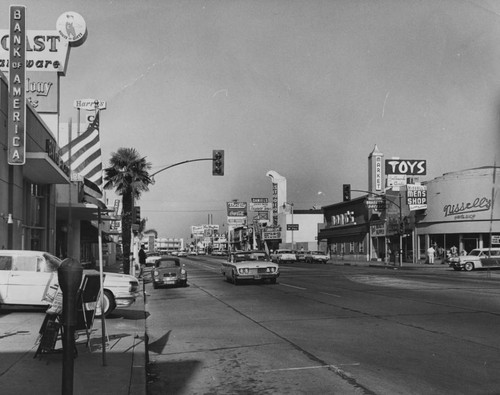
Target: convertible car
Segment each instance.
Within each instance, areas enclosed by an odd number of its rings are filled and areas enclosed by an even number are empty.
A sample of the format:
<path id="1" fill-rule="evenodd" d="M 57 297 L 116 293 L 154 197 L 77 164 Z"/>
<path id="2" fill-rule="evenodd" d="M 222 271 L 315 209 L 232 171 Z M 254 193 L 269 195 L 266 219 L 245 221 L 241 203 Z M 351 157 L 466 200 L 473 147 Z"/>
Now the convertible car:
<path id="1" fill-rule="evenodd" d="M 267 255 L 258 252 L 254 253 L 250 253 L 245 255 L 245 260 L 230 262 L 232 261 L 223 262 L 221 266 L 221 273 L 229 281 L 236 285 L 243 281 L 262 281 L 269 280 L 272 284 L 276 283 L 279 276 L 279 265 L 270 261 Z"/>

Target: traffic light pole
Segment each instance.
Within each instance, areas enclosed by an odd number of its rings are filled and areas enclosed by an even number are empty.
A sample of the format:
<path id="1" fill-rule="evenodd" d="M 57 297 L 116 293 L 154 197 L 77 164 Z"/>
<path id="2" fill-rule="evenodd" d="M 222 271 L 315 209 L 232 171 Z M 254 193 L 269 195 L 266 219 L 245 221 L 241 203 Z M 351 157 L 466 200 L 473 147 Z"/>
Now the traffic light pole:
<path id="1" fill-rule="evenodd" d="M 174 167 L 187 163 L 199 161 L 213 161 L 213 158 L 199 158 L 197 159 L 187 160 L 170 165 L 163 168 L 157 171 L 150 176 L 153 186 L 155 182 L 153 177 L 161 172 L 162 172 L 173 167 Z"/>
<path id="2" fill-rule="evenodd" d="M 399 266 L 402 267 L 402 234 L 403 234 L 401 230 L 402 218 L 402 211 L 401 194 L 399 190 L 398 192 L 399 200 L 399 204 L 396 203 L 391 200 L 388 201 L 393 204 L 397 207 L 399 208 L 399 222 L 398 226 L 399 242 Z M 386 195 L 384 195 L 364 190 L 351 189 L 351 191 L 366 193 L 373 195 L 382 197 L 386 197 Z"/>

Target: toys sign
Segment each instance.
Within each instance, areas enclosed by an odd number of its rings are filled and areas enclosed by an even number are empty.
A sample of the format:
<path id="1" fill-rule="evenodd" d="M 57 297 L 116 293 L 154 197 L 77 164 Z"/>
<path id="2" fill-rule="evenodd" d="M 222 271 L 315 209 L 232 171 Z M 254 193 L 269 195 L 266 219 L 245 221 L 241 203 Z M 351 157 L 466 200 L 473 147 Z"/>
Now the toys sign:
<path id="1" fill-rule="evenodd" d="M 389 159 L 385 161 L 385 169 L 386 175 L 426 175 L 426 160 L 413 160 L 393 159 Z"/>

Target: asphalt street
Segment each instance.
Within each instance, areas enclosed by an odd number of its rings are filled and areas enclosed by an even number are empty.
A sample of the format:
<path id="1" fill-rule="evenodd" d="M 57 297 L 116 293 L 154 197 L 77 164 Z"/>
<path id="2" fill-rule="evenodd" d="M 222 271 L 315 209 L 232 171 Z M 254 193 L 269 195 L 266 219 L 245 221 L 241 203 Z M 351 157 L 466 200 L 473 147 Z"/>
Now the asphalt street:
<path id="1" fill-rule="evenodd" d="M 446 394 L 495 393 L 500 386 L 498 351 L 500 346 L 496 328 L 500 325 L 498 297 L 500 272 L 455 272 L 444 265 L 431 268 L 421 266 L 407 270 L 338 264 L 322 265 L 295 264 L 282 266 L 278 284 L 244 284 L 236 286 L 225 281 L 219 273 L 219 261 L 205 257 L 190 257 L 184 261 L 189 272 L 189 287 L 152 290 L 147 283 L 149 317 L 146 323 L 150 343 L 149 358 L 153 375 L 148 387 L 151 394 L 225 394 L 244 393 L 275 394 L 361 394 Z"/>

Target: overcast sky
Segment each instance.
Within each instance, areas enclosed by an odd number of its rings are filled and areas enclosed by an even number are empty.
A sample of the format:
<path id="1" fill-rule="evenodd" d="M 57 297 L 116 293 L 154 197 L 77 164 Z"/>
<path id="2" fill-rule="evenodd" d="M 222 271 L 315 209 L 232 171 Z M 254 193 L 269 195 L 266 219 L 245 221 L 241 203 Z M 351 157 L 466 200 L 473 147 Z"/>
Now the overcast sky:
<path id="1" fill-rule="evenodd" d="M 110 154 L 121 147 L 134 147 L 153 164 L 153 172 L 168 165 L 191 159 L 211 157 L 213 149 L 225 149 L 225 177 L 212 177 L 211 163 L 201 161 L 172 168 L 156 176 L 156 184 L 139 200 L 143 216 L 149 218 L 147 227 L 157 229 L 162 237 L 189 237 L 191 225 L 206 224 L 211 213 L 216 224 L 226 223 L 226 201 L 272 196 L 271 181 L 265 174 L 272 169 L 288 179 L 288 199 L 298 210 L 340 202 L 343 183 L 350 183 L 355 190 L 368 188 L 367 157 L 376 145 L 386 158 L 427 159 L 428 179 L 453 171 L 494 164 L 498 160 L 500 120 L 500 1 L 488 0 L 323 0 L 170 1 L 32 0 L 13 3 L 27 6 L 27 30 L 55 30 L 56 20 L 65 10 L 80 13 L 87 23 L 88 37 L 84 44 L 71 50 L 66 76 L 61 79 L 61 123 L 76 118 L 73 100 L 91 97 L 107 101 L 108 107 L 101 115 L 101 141 L 104 167 L 108 166 Z M 8 29 L 8 3 L 0 14 L 0 27 Z M 111 203 L 116 197 L 108 192 Z"/>

